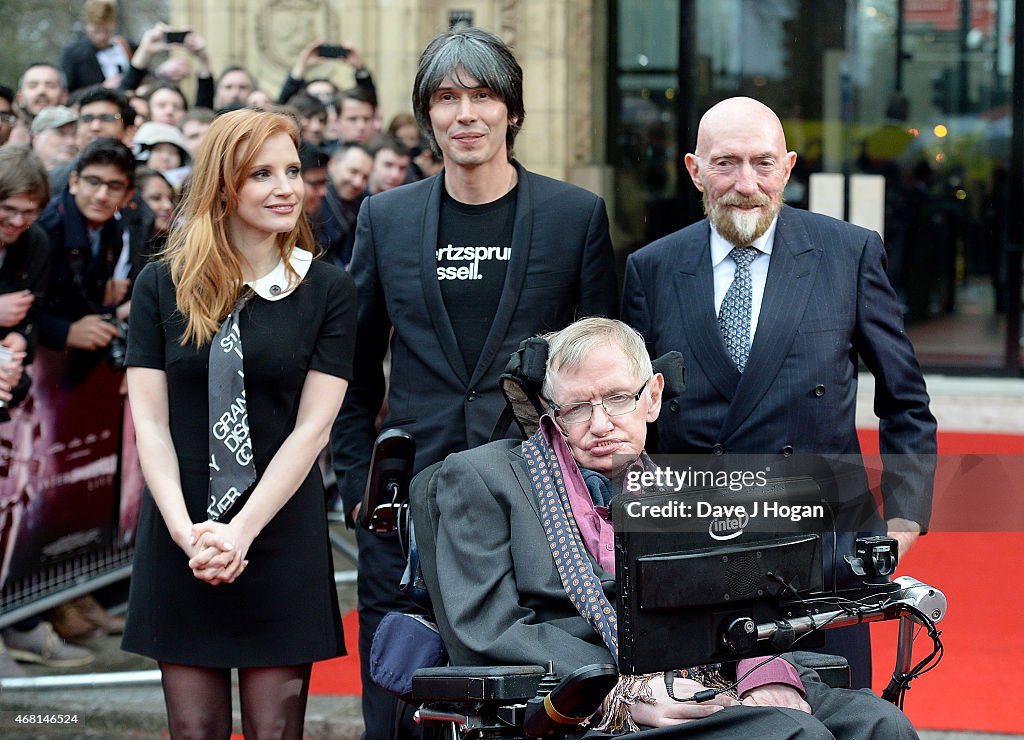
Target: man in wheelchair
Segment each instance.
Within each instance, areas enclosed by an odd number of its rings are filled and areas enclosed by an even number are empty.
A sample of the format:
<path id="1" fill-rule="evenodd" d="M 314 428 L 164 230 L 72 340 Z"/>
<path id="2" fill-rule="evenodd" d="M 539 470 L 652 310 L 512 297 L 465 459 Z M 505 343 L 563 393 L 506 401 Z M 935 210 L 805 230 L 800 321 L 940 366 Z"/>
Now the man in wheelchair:
<path id="1" fill-rule="evenodd" d="M 447 457 L 437 479 L 436 583 L 431 589 L 439 629 L 454 665 L 548 665 L 563 676 L 585 665 L 614 662 L 617 650 L 615 567 L 612 524 L 607 510 L 628 468 L 645 465 L 646 426 L 659 416 L 664 386 L 663 375 L 654 373 L 642 337 L 623 322 L 588 317 L 548 336 L 549 350 L 543 393 L 549 412 L 541 418 L 539 431 L 521 444 L 507 439 Z M 778 657 L 749 673 L 734 690 L 704 701 L 680 701 L 708 688 L 720 687 L 763 660 L 742 660 L 735 666 L 680 667 L 670 687 L 664 675 L 621 677 L 588 737 L 629 729 L 679 727 L 655 733 L 659 737 L 849 737 L 917 737 L 903 712 L 870 692 L 828 688 L 811 672 Z"/>

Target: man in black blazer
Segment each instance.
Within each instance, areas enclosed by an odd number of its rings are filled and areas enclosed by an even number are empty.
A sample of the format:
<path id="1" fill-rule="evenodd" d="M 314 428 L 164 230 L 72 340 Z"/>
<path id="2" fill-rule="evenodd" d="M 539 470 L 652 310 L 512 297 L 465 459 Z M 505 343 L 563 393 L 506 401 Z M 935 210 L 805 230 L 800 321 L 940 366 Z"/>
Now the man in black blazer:
<path id="1" fill-rule="evenodd" d="M 585 190 L 528 172 L 512 158 L 512 146 L 523 121 L 522 71 L 511 50 L 500 39 L 476 27 L 443 33 L 429 43 L 419 62 L 412 98 L 417 119 L 446 166 L 440 175 L 367 198 L 359 212 L 351 271 L 360 292 L 355 373 L 332 435 L 332 453 L 346 514 L 356 522 L 366 482 L 377 414 L 385 397 L 384 356 L 390 345 L 391 367 L 384 427 L 400 427 L 416 437 L 416 471 L 453 453 L 487 442 L 504 405 L 496 380 L 520 341 L 534 334 L 563 327 L 579 316 L 617 314 L 617 287 L 605 203 Z M 388 611 L 409 608 L 396 591 L 405 562 L 394 538 L 359 529 L 359 613 L 366 737 L 390 737 L 392 699 L 371 683 L 367 668 L 370 642 L 379 619 Z"/>
<path id="2" fill-rule="evenodd" d="M 885 250 L 878 234 L 834 219 L 782 205 L 782 195 L 797 155 L 787 150 L 780 119 L 763 104 L 748 98 L 731 98 L 711 108 L 701 120 L 695 153 L 685 155 L 686 166 L 703 199 L 708 218 L 661 239 L 629 256 L 623 296 L 623 318 L 643 334 L 653 357 L 674 349 L 683 353 L 688 373 L 686 393 L 668 403 L 658 423 L 660 452 L 775 455 L 797 465 L 802 454 L 860 455 L 855 423 L 858 362 L 862 361 L 875 377 L 875 403 L 884 465 L 882 492 L 887 529 L 905 553 L 929 520 L 936 448 L 935 425 L 921 372 L 904 329 L 898 302 L 885 273 Z M 855 669 L 854 685 L 866 685 L 870 674 L 866 627 L 859 648 L 831 647 L 847 655 Z M 742 269 L 738 264 L 751 245 L 754 250 L 748 269 L 749 293 L 736 305 L 727 297 Z M 722 306 L 747 305 L 745 330 L 721 317 Z M 738 364 L 724 337 L 731 332 L 741 338 Z M 867 491 L 867 478 L 859 467 L 849 485 Z M 840 558 L 846 554 L 842 540 L 837 547 Z M 847 566 L 839 559 L 839 579 Z"/>

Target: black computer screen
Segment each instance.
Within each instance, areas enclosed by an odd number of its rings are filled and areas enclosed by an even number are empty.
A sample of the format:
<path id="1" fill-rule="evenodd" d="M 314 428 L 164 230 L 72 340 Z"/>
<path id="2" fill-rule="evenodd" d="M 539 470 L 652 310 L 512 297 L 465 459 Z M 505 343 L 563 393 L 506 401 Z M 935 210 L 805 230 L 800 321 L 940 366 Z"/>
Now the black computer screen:
<path id="1" fill-rule="evenodd" d="M 626 486 L 613 505 L 618 591 L 619 668 L 623 673 L 640 674 L 768 654 L 777 651 L 765 642 L 737 652 L 723 641 L 722 633 L 739 618 L 749 617 L 759 624 L 804 614 L 800 596 L 823 590 L 822 531 L 831 528 L 831 514 L 812 478 L 787 478 L 744 487 L 719 486 L 699 489 L 638 491 Z M 822 644 L 822 638 L 814 634 L 800 641 L 801 649 Z"/>

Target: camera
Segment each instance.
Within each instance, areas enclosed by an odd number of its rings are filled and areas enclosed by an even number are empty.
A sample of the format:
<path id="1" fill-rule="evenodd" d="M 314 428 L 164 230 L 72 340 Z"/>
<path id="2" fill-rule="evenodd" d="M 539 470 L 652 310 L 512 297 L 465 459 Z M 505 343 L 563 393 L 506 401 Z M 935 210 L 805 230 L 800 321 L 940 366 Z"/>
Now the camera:
<path id="1" fill-rule="evenodd" d="M 323 58 L 337 58 L 344 59 L 348 57 L 351 51 L 349 48 L 341 45 L 336 45 L 322 44 L 317 51 L 317 55 Z"/>
<path id="2" fill-rule="evenodd" d="M 128 322 L 111 317 L 103 320 L 118 329 L 118 333 L 111 341 L 107 348 L 106 359 L 108 365 L 112 370 L 119 371 L 124 369 L 125 365 L 127 349 L 128 327 Z"/>
<path id="3" fill-rule="evenodd" d="M 187 30 L 180 30 L 176 31 L 166 31 L 164 34 L 164 41 L 167 43 L 183 43 L 190 32 Z"/>

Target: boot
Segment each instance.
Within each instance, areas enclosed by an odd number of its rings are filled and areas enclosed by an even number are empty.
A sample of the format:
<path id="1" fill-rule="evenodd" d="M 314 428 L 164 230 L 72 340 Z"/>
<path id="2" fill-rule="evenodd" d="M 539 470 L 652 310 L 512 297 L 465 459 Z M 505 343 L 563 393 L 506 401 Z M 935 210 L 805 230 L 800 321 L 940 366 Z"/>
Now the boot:
<path id="1" fill-rule="evenodd" d="M 59 605 L 50 610 L 47 616 L 55 631 L 62 639 L 74 641 L 90 639 L 100 636 L 102 632 L 95 624 L 88 620 L 76 605 L 73 600 Z"/>
<path id="2" fill-rule="evenodd" d="M 79 612 L 87 621 L 109 635 L 120 634 L 124 632 L 125 617 L 111 614 L 90 594 L 73 601 Z"/>

